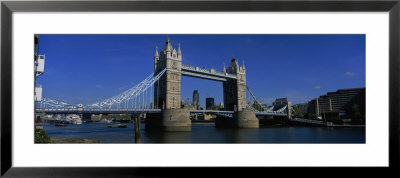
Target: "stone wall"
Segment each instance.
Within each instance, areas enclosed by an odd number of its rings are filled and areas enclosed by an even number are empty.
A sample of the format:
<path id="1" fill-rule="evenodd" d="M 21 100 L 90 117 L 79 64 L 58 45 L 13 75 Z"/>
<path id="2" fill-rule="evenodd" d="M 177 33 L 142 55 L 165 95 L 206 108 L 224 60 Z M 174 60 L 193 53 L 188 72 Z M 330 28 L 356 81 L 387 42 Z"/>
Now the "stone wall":
<path id="1" fill-rule="evenodd" d="M 189 110 L 185 109 L 166 109 L 161 112 L 162 113 L 153 114 L 149 114 L 147 118 L 146 119 L 146 130 L 170 131 L 191 131 L 191 122 L 190 117 Z"/>
<path id="2" fill-rule="evenodd" d="M 234 127 L 239 128 L 259 128 L 259 121 L 257 117 L 256 116 L 255 112 L 248 110 L 243 110 L 241 111 L 236 112 L 235 111 L 233 120 L 234 124 Z"/>

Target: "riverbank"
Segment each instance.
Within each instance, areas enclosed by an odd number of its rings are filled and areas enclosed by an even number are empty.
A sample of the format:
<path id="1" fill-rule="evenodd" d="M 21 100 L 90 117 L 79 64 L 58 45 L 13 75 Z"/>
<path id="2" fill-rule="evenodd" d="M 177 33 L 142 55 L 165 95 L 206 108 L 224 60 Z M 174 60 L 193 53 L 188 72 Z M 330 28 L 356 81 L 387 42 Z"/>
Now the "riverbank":
<path id="1" fill-rule="evenodd" d="M 72 138 L 56 137 L 51 137 L 50 139 L 52 144 L 53 143 L 102 143 L 96 140 L 84 139 L 76 138 Z"/>

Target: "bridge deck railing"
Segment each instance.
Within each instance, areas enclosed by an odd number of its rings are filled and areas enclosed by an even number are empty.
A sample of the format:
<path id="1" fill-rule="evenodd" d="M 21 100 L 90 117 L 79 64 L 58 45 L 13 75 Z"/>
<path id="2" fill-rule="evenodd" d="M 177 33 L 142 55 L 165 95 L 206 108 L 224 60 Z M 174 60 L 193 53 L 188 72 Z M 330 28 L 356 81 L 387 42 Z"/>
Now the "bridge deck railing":
<path id="1" fill-rule="evenodd" d="M 214 70 L 204 68 L 196 67 L 188 65 L 182 65 L 182 69 L 183 69 L 195 72 L 200 72 L 209 74 L 214 75 L 221 77 L 236 79 L 238 78 L 234 75 L 226 73 L 216 71 L 212 71 Z"/>

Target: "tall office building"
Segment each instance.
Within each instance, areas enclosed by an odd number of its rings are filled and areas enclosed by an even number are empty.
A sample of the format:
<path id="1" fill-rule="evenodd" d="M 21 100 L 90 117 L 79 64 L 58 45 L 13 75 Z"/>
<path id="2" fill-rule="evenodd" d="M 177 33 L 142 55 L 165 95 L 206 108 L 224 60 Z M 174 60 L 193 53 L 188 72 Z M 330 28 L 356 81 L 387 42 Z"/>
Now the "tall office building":
<path id="1" fill-rule="evenodd" d="M 200 108 L 199 103 L 199 95 L 198 90 L 194 90 L 193 95 L 193 106 L 197 109 L 199 109 Z"/>
<path id="2" fill-rule="evenodd" d="M 213 106 L 214 106 L 214 98 L 206 98 L 206 109 L 208 109 Z"/>

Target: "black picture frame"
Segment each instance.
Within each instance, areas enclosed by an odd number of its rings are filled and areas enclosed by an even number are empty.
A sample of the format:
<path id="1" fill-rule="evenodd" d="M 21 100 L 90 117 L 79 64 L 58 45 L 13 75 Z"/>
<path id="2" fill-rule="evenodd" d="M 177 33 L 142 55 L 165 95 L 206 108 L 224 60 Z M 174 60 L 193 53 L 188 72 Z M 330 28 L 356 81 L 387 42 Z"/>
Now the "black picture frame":
<path id="1" fill-rule="evenodd" d="M 342 12 L 389 12 L 389 105 L 389 168 L 379 168 L 385 170 L 393 170 L 399 168 L 399 137 L 400 133 L 399 126 L 400 94 L 399 78 L 400 72 L 400 49 L 399 45 L 400 41 L 400 0 L 369 0 L 359 1 L 347 0 L 343 1 L 321 0 L 313 0 L 291 1 L 285 0 L 277 1 L 272 0 L 250 1 L 134 1 L 120 0 L 118 1 L 1 1 L 1 8 L 1 114 L 1 175 L 7 177 L 129 177 L 134 176 L 138 177 L 147 176 L 178 176 L 182 170 L 175 168 L 156 168 L 106 167 L 42 168 L 27 168 L 13 167 L 12 162 L 12 78 L 12 24 L 13 12 L 109 12 L 114 11 L 118 12 L 135 11 L 158 11 L 162 12 L 173 11 L 185 12 L 186 11 L 200 11 L 204 12 L 221 11 L 231 12 L 238 11 L 258 12 L 267 11 L 285 11 L 308 12 L 323 11 Z M 217 171 L 233 174 L 241 172 L 250 171 L 253 173 L 269 174 L 270 172 L 264 168 L 255 168 L 243 170 L 242 168 L 221 168 Z M 213 174 L 214 168 L 209 168 L 203 171 L 196 168 L 185 168 L 185 170 L 194 175 L 206 175 Z M 296 169 L 296 171 L 307 174 L 311 170 L 307 169 L 303 170 Z M 342 175 L 338 172 L 333 172 L 329 169 L 330 175 Z M 278 172 L 282 174 L 290 173 L 279 168 Z"/>

